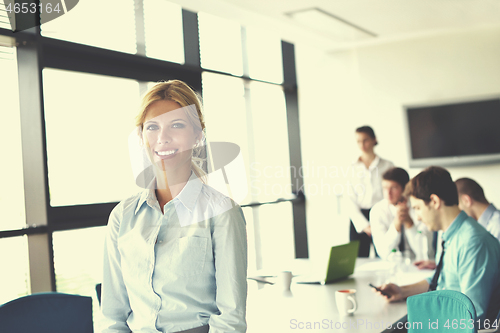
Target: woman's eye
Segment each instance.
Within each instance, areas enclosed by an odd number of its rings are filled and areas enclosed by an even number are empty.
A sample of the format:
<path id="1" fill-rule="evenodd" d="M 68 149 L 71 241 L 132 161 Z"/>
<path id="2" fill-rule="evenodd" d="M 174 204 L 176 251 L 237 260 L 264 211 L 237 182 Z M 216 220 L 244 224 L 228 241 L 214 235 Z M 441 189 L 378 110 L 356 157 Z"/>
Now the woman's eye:
<path id="1" fill-rule="evenodd" d="M 158 126 L 156 125 L 148 125 L 146 128 L 146 130 L 150 131 L 155 130 L 159 129 L 158 128 Z"/>
<path id="2" fill-rule="evenodd" d="M 185 126 L 185 124 L 181 123 L 175 123 L 171 126 L 174 128 L 184 128 Z"/>

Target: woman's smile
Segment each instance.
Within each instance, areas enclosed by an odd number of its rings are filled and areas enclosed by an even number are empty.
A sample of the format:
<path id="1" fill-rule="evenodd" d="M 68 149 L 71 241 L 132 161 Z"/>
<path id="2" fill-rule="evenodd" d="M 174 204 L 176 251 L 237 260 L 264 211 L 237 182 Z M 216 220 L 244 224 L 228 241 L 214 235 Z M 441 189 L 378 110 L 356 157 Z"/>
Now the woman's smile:
<path id="1" fill-rule="evenodd" d="M 171 150 L 167 150 L 159 151 L 155 151 L 156 155 L 160 157 L 162 159 L 166 159 L 173 158 L 175 153 L 179 150 L 178 149 L 175 149 Z"/>

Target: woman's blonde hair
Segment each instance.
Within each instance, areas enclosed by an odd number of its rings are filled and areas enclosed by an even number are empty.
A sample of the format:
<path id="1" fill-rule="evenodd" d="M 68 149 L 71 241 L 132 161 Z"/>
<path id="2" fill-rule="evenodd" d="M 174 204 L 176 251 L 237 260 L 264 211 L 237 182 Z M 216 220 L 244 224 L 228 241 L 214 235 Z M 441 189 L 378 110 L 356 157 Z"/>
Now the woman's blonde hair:
<path id="1" fill-rule="evenodd" d="M 139 129 L 141 136 L 144 122 L 149 108 L 153 103 L 162 100 L 169 100 L 177 103 L 182 107 L 186 107 L 192 105 L 196 107 L 196 113 L 192 107 L 184 109 L 188 118 L 193 126 L 196 133 L 202 132 L 202 143 L 205 137 L 205 124 L 202 112 L 201 102 L 198 94 L 185 83 L 179 80 L 170 80 L 165 82 L 159 82 L 156 84 L 143 95 L 139 113 L 136 118 L 136 125 Z M 193 149 L 192 158 L 192 167 L 193 171 L 201 180 L 205 182 L 206 174 L 202 168 L 204 161 L 200 156 L 203 151 L 203 144 L 198 147 Z"/>

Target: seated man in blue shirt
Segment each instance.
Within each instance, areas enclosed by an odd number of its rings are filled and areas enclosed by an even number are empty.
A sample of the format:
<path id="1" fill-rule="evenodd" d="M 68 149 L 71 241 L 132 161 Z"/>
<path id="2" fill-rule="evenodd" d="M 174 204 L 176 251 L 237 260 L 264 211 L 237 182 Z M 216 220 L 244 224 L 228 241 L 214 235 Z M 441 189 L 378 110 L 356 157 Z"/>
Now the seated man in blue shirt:
<path id="1" fill-rule="evenodd" d="M 413 295 L 436 289 L 446 289 L 460 291 L 469 297 L 475 306 L 477 317 L 481 323 L 486 319 L 494 320 L 500 308 L 500 242 L 489 233 L 472 218 L 458 208 L 458 198 L 456 186 L 447 170 L 439 167 L 429 167 L 412 179 L 408 184 L 405 191 L 410 197 L 411 203 L 418 220 L 422 221 L 432 231 L 443 230 L 443 250 L 434 279 L 423 280 L 417 283 L 400 287 L 394 284 L 388 284 L 380 286 L 381 292 L 386 294 L 385 298 L 390 302 L 403 300 Z"/>
<path id="2" fill-rule="evenodd" d="M 469 178 L 461 178 L 455 181 L 457 187 L 459 198 L 459 208 L 464 211 L 470 216 L 479 222 L 484 227 L 495 237 L 500 240 L 500 212 L 494 205 L 487 201 L 482 188 L 477 182 Z"/>

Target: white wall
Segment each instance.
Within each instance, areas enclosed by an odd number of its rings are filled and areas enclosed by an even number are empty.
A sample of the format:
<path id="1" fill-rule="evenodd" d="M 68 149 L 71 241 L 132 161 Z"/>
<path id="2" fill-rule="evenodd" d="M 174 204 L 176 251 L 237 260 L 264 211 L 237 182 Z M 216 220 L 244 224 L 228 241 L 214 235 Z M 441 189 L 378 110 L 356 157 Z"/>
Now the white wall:
<path id="1" fill-rule="evenodd" d="M 324 184 L 329 184 L 331 188 L 344 180 L 341 171 L 336 176 L 335 169 L 344 171 L 348 163 L 358 152 L 354 142 L 354 128 L 366 124 L 373 126 L 379 141 L 376 151 L 379 155 L 393 161 L 398 166 L 408 169 L 408 155 L 405 138 L 405 125 L 403 121 L 403 105 L 461 98 L 471 98 L 500 93 L 500 28 L 470 31 L 415 39 L 358 48 L 329 54 L 301 44 L 296 45 L 303 163 L 316 171 L 325 166 L 331 171 L 327 176 L 306 176 L 306 194 L 308 199 L 307 216 L 309 243 L 312 255 L 322 247 L 347 241 L 348 229 L 347 219 L 337 217 L 336 197 Z M 454 179 L 466 176 L 474 179 L 483 186 L 488 199 L 500 206 L 500 164 L 449 168 Z M 421 169 L 409 169 L 410 176 L 417 174 Z"/>

